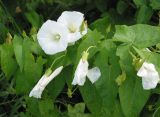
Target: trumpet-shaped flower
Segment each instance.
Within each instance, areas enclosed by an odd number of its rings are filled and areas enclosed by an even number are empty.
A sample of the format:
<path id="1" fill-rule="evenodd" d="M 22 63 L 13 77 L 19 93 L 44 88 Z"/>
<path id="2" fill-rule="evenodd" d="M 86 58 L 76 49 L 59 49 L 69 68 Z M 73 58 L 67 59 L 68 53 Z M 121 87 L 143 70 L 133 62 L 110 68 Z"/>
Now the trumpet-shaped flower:
<path id="1" fill-rule="evenodd" d="M 97 81 L 101 75 L 101 73 L 98 67 L 95 67 L 89 70 L 88 67 L 89 65 L 87 59 L 88 53 L 85 52 L 85 53 L 80 60 L 75 72 L 73 82 L 72 80 L 72 85 L 76 85 L 77 84 L 81 86 L 83 86 L 86 80 L 86 78 L 87 76 L 92 83 L 93 83 Z"/>
<path id="2" fill-rule="evenodd" d="M 72 85 L 76 85 L 77 84 L 82 86 L 82 84 L 83 86 L 86 80 L 86 78 L 88 71 L 88 64 L 89 66 L 88 61 L 80 59 L 80 61 L 75 72 L 74 78 L 72 82 Z"/>
<path id="3" fill-rule="evenodd" d="M 155 64 L 144 62 L 140 69 L 139 70 L 137 74 L 139 77 L 142 77 L 142 82 L 143 88 L 147 90 L 152 89 L 154 89 L 157 85 L 160 80 L 159 74 L 156 69 L 154 65 Z"/>
<path id="4" fill-rule="evenodd" d="M 41 98 L 41 95 L 43 91 L 50 81 L 52 81 L 52 79 L 53 79 L 58 75 L 59 75 L 63 68 L 63 66 L 62 66 L 58 68 L 54 71 L 53 70 L 53 74 L 52 72 L 48 77 L 48 74 L 44 74 L 35 86 L 31 91 L 29 95 L 29 97 Z"/>
<path id="5" fill-rule="evenodd" d="M 78 40 L 84 35 L 87 33 L 87 25 L 84 20 L 84 14 L 81 13 L 76 11 L 64 11 L 58 19 L 57 22 L 59 22 L 63 24 L 67 27 L 69 33 L 68 38 L 68 42 L 72 44 L 73 43 Z"/>
<path id="6" fill-rule="evenodd" d="M 42 26 L 39 30 L 37 36 L 38 41 L 41 47 L 44 51 L 47 54 L 52 55 L 66 50 L 68 44 L 67 40 L 68 40 L 67 38 L 69 33 L 68 32 L 67 28 L 63 25 L 60 23 L 54 21 L 48 20 L 42 25 Z"/>

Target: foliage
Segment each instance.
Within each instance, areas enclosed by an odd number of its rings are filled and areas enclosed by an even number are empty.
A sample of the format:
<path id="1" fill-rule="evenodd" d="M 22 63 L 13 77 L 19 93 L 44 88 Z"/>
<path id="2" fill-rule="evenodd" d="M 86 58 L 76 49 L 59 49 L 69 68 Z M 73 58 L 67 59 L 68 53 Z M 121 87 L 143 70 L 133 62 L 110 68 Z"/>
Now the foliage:
<path id="1" fill-rule="evenodd" d="M 160 33 L 159 20 L 160 0 L 26 0 L 15 0 L 14 2 L 11 0 L 0 0 L 0 63 L 1 67 L 0 80 L 0 116 L 5 117 L 14 117 L 12 116 L 29 117 L 31 116 L 36 117 L 118 117 L 152 117 L 158 117 L 160 112 L 160 87 L 158 86 L 152 90 L 144 90 L 142 86 L 142 80 L 137 75 L 137 71 L 139 68 L 139 59 L 147 60 L 155 65 L 157 70 L 160 72 L 160 64 L 159 60 L 160 56 Z M 49 56 L 45 54 L 39 45 L 37 40 L 36 35 L 43 22 L 50 18 L 54 20 L 65 10 L 75 10 L 83 12 L 88 23 L 88 33 L 80 40 L 73 45 L 68 47 L 67 51 L 59 53 L 55 55 Z M 72 86 L 71 83 L 73 79 L 75 70 L 83 52 L 87 50 L 90 46 L 97 46 L 89 50 L 89 60 L 90 67 L 98 66 L 101 72 L 101 76 L 98 81 L 92 84 L 88 79 L 83 86 Z M 54 60 L 62 55 L 66 55 L 55 62 L 53 69 L 54 69 L 61 65 L 65 66 L 60 75 L 57 76 L 45 89 L 41 99 L 36 99 L 28 97 L 30 91 Z M 147 47 L 151 52 L 145 50 Z"/>

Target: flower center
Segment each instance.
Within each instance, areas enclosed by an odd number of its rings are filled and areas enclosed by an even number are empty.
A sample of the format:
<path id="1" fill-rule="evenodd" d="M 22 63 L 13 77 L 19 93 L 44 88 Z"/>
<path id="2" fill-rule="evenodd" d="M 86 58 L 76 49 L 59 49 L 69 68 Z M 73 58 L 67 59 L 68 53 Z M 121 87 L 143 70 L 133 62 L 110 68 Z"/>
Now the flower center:
<path id="1" fill-rule="evenodd" d="M 71 33 L 75 33 L 77 29 L 75 25 L 74 24 L 70 24 L 68 27 L 68 28 L 70 32 Z"/>
<path id="2" fill-rule="evenodd" d="M 54 40 L 60 40 L 61 37 L 60 34 L 55 34 L 54 36 Z"/>

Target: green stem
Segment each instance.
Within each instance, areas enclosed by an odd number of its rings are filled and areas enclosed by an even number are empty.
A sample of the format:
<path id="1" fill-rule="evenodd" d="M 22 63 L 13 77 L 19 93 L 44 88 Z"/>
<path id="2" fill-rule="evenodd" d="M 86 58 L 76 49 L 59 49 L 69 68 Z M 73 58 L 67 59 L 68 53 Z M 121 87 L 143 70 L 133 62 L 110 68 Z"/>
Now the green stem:
<path id="1" fill-rule="evenodd" d="M 160 105 L 153 114 L 153 116 L 151 117 L 155 117 L 156 114 L 160 108 Z"/>
<path id="2" fill-rule="evenodd" d="M 87 52 L 92 48 L 96 48 L 96 46 L 92 46 L 88 47 L 89 48 L 85 51 Z"/>
<path id="3" fill-rule="evenodd" d="M 73 95 L 74 93 L 79 87 L 78 85 L 72 92 Z"/>
<path id="4" fill-rule="evenodd" d="M 50 67 L 52 70 L 52 68 L 56 61 L 60 59 L 66 55 L 67 54 L 63 55 L 55 59 L 52 63 Z"/>

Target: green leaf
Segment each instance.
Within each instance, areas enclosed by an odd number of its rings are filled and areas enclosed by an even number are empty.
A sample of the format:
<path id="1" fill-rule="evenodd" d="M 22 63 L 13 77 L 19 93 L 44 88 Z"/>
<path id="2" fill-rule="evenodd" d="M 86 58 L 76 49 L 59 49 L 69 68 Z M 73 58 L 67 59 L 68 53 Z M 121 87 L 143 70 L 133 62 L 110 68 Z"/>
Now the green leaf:
<path id="1" fill-rule="evenodd" d="M 149 53 L 145 55 L 146 61 L 150 62 L 150 63 L 154 64 L 157 70 L 160 71 L 160 60 L 159 62 L 160 58 L 160 54 L 152 52 Z"/>
<path id="2" fill-rule="evenodd" d="M 149 97 L 149 91 L 147 91 L 143 90 L 142 86 L 141 79 L 139 79 L 136 77 L 132 77 L 128 76 L 126 80 L 122 86 L 120 87 L 119 91 L 121 104 L 123 111 L 126 116 L 127 117 L 135 117 L 139 115 L 142 109 L 147 101 Z"/>
<path id="3" fill-rule="evenodd" d="M 114 107 L 113 116 L 114 117 L 125 117 L 122 111 L 122 109 L 119 101 L 116 100 Z"/>
<path id="4" fill-rule="evenodd" d="M 71 65 L 69 66 L 68 66 L 65 68 L 64 75 L 65 73 L 64 77 L 67 84 L 69 88 L 72 88 L 72 82 L 74 73 L 73 68 L 73 66 Z"/>
<path id="5" fill-rule="evenodd" d="M 159 117 L 160 115 L 160 105 L 155 111 L 152 116 L 153 117 Z"/>
<path id="6" fill-rule="evenodd" d="M 137 23 L 141 24 L 144 23 L 144 24 L 149 22 L 149 20 L 150 20 L 153 13 L 153 10 L 149 7 L 145 5 L 141 6 L 137 12 L 137 16 L 136 17 Z"/>
<path id="7" fill-rule="evenodd" d="M 34 27 L 39 28 L 42 23 L 42 19 L 39 14 L 34 11 L 30 11 L 30 12 L 25 13 L 25 15 L 27 19 L 32 25 Z"/>
<path id="8" fill-rule="evenodd" d="M 142 86 L 142 82 L 141 79 L 136 76 L 136 72 L 134 67 L 132 65 L 132 58 L 130 54 L 129 55 L 130 47 L 131 46 L 125 45 L 120 45 L 117 50 L 117 54 L 120 58 L 120 63 L 123 70 L 125 70 L 126 75 L 126 79 L 122 85 L 120 86 L 119 91 L 120 101 L 122 108 L 123 111 L 125 116 L 128 117 L 134 117 L 139 116 L 139 115 L 141 111 L 148 99 L 150 95 L 150 91 L 147 91 L 143 90 Z"/>
<path id="9" fill-rule="evenodd" d="M 95 2 L 95 4 L 98 10 L 101 10 L 99 11 L 103 12 L 107 10 L 107 2 L 104 0 L 94 0 Z"/>
<path id="10" fill-rule="evenodd" d="M 85 114 L 84 112 L 85 108 L 85 104 L 83 103 L 79 103 L 77 104 L 73 107 L 70 105 L 68 105 L 68 116 L 71 117 L 91 117 L 91 115 L 89 114 Z"/>
<path id="11" fill-rule="evenodd" d="M 47 98 L 42 100 L 38 100 L 34 98 L 26 97 L 25 100 L 27 104 L 26 113 L 25 113 L 27 117 L 29 116 L 38 117 L 45 117 L 43 116 L 52 117 L 60 117 L 59 114 L 58 109 L 57 111 L 56 107 L 54 107 L 53 101 L 51 99 Z"/>
<path id="12" fill-rule="evenodd" d="M 29 115 L 29 113 L 26 113 L 20 112 L 19 117 L 28 117 Z"/>
<path id="13" fill-rule="evenodd" d="M 123 14 L 126 10 L 128 6 L 127 5 L 123 0 L 119 0 L 117 4 L 117 11 L 119 14 Z"/>
<path id="14" fill-rule="evenodd" d="M 97 31 L 102 33 L 105 37 L 109 37 L 110 36 L 109 33 L 111 30 L 112 21 L 109 15 L 106 15 L 106 16 L 97 20 L 93 22 L 90 26 L 92 29 L 96 29 Z"/>
<path id="15" fill-rule="evenodd" d="M 38 43 L 38 40 L 36 39 L 34 40 L 33 38 L 29 37 L 25 37 L 23 41 L 24 46 L 23 44 L 24 48 L 25 46 L 25 51 L 29 51 L 37 55 L 41 55 L 41 56 L 45 55 L 42 49 Z M 25 43 L 25 44 L 24 45 L 24 43 Z"/>
<path id="16" fill-rule="evenodd" d="M 116 30 L 115 34 L 113 38 L 114 40 L 126 43 L 130 43 L 128 44 L 133 43 L 134 39 L 135 39 L 135 35 L 134 31 L 131 27 L 124 25 L 118 25 L 117 27 L 116 25 Z"/>
<path id="17" fill-rule="evenodd" d="M 83 103 L 79 103 L 75 105 L 73 109 L 73 107 L 70 106 L 72 105 L 68 105 L 68 111 L 72 113 L 78 113 L 76 112 L 83 113 L 84 113 L 85 108 L 85 104 Z"/>
<path id="18" fill-rule="evenodd" d="M 145 0 L 133 0 L 137 7 L 139 7 L 146 4 L 148 2 Z"/>
<path id="19" fill-rule="evenodd" d="M 47 116 L 45 117 L 60 117 L 59 112 L 58 114 L 58 110 L 57 112 L 56 109 L 53 104 L 53 101 L 50 99 L 47 99 L 39 101 L 39 108 L 41 116 L 43 117 Z"/>
<path id="20" fill-rule="evenodd" d="M 15 86 L 17 93 L 24 93 L 26 94 L 30 92 L 33 87 L 41 77 L 43 68 L 43 64 L 46 62 L 45 59 L 43 59 L 40 55 L 35 61 L 35 59 L 32 53 L 31 52 L 29 46 L 30 48 L 30 43 L 28 43 L 29 41 L 28 39 L 24 39 L 23 44 L 24 61 L 23 59 L 24 63 L 24 70 L 21 72 L 19 69 L 15 74 L 16 84 L 16 88 Z M 22 86 L 23 84 L 23 88 Z"/>
<path id="21" fill-rule="evenodd" d="M 102 107 L 102 102 L 101 97 L 100 97 L 98 92 L 93 84 L 88 80 L 87 79 L 84 85 L 85 86 L 83 86 L 79 88 L 84 101 L 91 113 L 92 114 L 96 117 L 96 116 L 100 116 L 101 111 Z"/>
<path id="22" fill-rule="evenodd" d="M 5 41 L 4 39 L 6 38 L 8 31 L 8 30 L 4 24 L 0 23 L 0 36 L 1 40 L 0 41 L 1 43 Z"/>
<path id="23" fill-rule="evenodd" d="M 93 31 L 89 30 L 88 31 L 88 32 L 86 36 L 87 37 L 82 38 L 82 41 L 79 45 L 77 52 L 77 61 L 76 62 L 78 63 L 80 58 L 81 58 L 83 51 L 85 51 L 91 46 L 97 46 L 94 48 L 90 49 L 89 54 L 89 58 L 91 58 L 97 51 L 97 47 L 100 42 L 100 41 L 103 37 L 103 35 L 102 35 L 96 30 Z"/>
<path id="24" fill-rule="evenodd" d="M 150 6 L 154 9 L 156 10 L 160 10 L 160 1 L 158 0 L 151 0 Z"/>
<path id="25" fill-rule="evenodd" d="M 8 78 L 9 79 L 13 74 L 14 76 L 14 74 L 17 69 L 17 64 L 14 58 L 12 57 L 14 57 L 14 53 L 12 44 L 3 44 L 1 47 L 1 66 L 2 70 L 5 74 L 6 78 Z"/>
<path id="26" fill-rule="evenodd" d="M 34 116 L 34 117 L 39 116 L 40 117 L 41 115 L 39 111 L 39 105 L 38 107 L 39 100 L 38 100 L 34 98 L 26 97 L 25 100 L 27 104 L 27 110 L 26 108 L 27 115 Z"/>
<path id="27" fill-rule="evenodd" d="M 30 41 L 29 44 L 30 42 L 30 46 L 31 52 L 32 52 L 37 55 L 44 55 L 44 53 L 42 49 L 38 43 L 38 41 L 36 40 L 34 41 Z"/>
<path id="28" fill-rule="evenodd" d="M 112 111 L 114 110 L 113 106 L 116 100 L 118 92 L 118 86 L 115 81 L 116 79 L 119 75 L 121 71 L 120 68 L 118 61 L 118 57 L 116 55 L 115 57 L 116 50 L 116 46 L 112 41 L 108 40 L 102 42 L 102 46 L 100 50 L 101 50 L 97 56 L 95 60 L 95 66 L 97 66 L 99 67 L 101 72 L 101 76 L 97 82 L 95 84 L 96 88 L 102 99 L 102 109 L 103 107 L 104 111 L 108 111 L 105 116 L 109 116 L 108 113 L 110 113 L 110 117 L 112 115 Z"/>
<path id="29" fill-rule="evenodd" d="M 35 62 L 31 59 L 33 59 L 33 55 L 28 55 L 28 56 L 24 61 L 24 70 L 23 72 L 19 71 L 18 70 L 16 74 L 15 72 L 16 85 L 15 90 L 16 88 L 17 93 L 23 93 L 28 95 L 31 90 L 40 78 L 41 78 L 43 65 L 45 61 L 45 60 L 40 57 L 37 60 L 37 62 Z"/>
<path id="30" fill-rule="evenodd" d="M 66 62 L 69 61 L 68 63 L 71 64 L 72 63 L 76 63 L 77 56 L 77 52 L 78 46 L 77 48 L 78 44 L 74 45 L 76 46 L 69 46 L 67 49 L 67 56 L 66 60 L 68 57 L 68 61 L 67 59 Z"/>
<path id="31" fill-rule="evenodd" d="M 21 37 L 18 37 L 16 34 L 14 37 L 13 43 L 14 51 L 16 59 L 21 71 L 23 70 L 23 64 L 24 66 L 23 62 L 23 58 L 24 60 L 23 55 L 23 44 L 22 46 L 23 41 Z"/>
<path id="32" fill-rule="evenodd" d="M 68 68 L 67 67 L 63 69 L 60 74 L 56 77 L 55 78 L 54 80 L 50 82 L 50 83 L 47 87 L 46 89 L 48 90 L 48 93 L 52 98 L 54 101 L 56 98 L 61 92 L 64 87 L 65 83 L 65 79 L 68 75 L 69 72 L 67 72 L 68 70 L 67 71 Z"/>
<path id="33" fill-rule="evenodd" d="M 160 42 L 160 37 L 159 39 L 160 33 L 160 27 L 153 26 L 142 24 L 136 24 L 138 25 L 129 26 L 123 25 L 119 26 L 121 25 L 116 26 L 116 30 L 115 34 L 113 38 L 115 41 L 124 42 L 122 43 L 132 44 L 136 47 L 140 48 L 144 48 L 148 47 L 153 46 Z"/>

